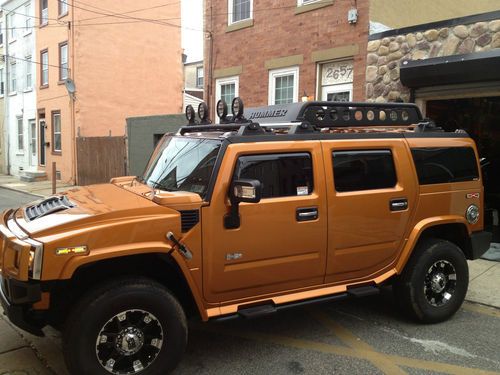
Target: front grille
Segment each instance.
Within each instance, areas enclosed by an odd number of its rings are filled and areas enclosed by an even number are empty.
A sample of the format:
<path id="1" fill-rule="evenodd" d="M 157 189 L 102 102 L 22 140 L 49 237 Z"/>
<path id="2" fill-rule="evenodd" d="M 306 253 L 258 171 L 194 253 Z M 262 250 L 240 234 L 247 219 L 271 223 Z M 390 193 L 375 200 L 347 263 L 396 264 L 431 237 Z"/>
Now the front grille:
<path id="1" fill-rule="evenodd" d="M 186 232 L 188 231 L 196 225 L 199 221 L 199 210 L 182 210 L 181 212 L 180 210 L 181 216 L 181 228 L 182 232 Z"/>
<path id="2" fill-rule="evenodd" d="M 44 200 L 36 205 L 28 206 L 25 210 L 25 215 L 28 221 L 31 221 L 51 213 L 71 208 L 76 206 L 65 196 L 55 196 Z"/>

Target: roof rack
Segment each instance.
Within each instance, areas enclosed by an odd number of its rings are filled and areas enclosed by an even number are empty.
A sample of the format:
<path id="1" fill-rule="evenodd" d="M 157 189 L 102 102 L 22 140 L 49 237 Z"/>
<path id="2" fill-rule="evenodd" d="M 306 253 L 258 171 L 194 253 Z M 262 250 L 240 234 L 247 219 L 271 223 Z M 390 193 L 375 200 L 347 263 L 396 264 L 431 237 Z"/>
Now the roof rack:
<path id="1" fill-rule="evenodd" d="M 221 124 L 211 124 L 207 117 L 208 109 L 204 103 L 200 104 L 198 112 L 200 121 L 196 122 L 193 108 L 186 108 L 186 113 L 190 114 L 188 118 L 189 124 L 180 129 L 180 135 L 196 132 L 212 132 L 216 131 L 229 132 L 235 132 L 239 135 L 256 134 L 283 133 L 291 134 L 334 131 L 336 128 L 338 132 L 351 131 L 395 131 L 399 129 L 416 132 L 429 131 L 440 131 L 432 121 L 423 118 L 419 108 L 413 103 L 374 103 L 352 102 L 325 102 L 321 101 L 268 106 L 264 107 L 250 108 L 243 114 L 243 103 L 240 98 L 234 98 L 232 105 L 233 116 L 227 116 L 227 105 L 222 101 L 217 102 L 217 110 Z"/>

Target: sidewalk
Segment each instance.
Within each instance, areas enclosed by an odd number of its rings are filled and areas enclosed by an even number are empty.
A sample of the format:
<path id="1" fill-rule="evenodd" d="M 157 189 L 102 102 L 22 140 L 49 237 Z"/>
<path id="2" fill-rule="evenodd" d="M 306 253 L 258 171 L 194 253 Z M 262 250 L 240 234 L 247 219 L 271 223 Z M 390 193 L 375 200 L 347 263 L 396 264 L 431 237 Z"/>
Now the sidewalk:
<path id="1" fill-rule="evenodd" d="M 0 174 L 0 187 L 4 188 L 18 191 L 34 195 L 41 197 L 50 196 L 52 193 L 52 185 L 51 181 L 26 182 L 22 181 L 18 178 L 13 176 Z M 56 185 L 56 191 L 61 192 L 75 186 L 58 182 Z"/>

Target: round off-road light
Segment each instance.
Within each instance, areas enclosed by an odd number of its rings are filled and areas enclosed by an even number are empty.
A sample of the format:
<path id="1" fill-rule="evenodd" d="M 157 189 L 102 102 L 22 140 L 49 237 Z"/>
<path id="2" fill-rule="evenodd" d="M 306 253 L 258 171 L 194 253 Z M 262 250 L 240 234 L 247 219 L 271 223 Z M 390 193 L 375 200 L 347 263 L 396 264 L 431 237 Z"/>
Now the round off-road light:
<path id="1" fill-rule="evenodd" d="M 470 224 L 474 224 L 478 222 L 480 214 L 479 209 L 476 205 L 472 204 L 467 208 L 465 217 Z"/>
<path id="2" fill-rule="evenodd" d="M 232 102 L 231 108 L 233 116 L 236 119 L 238 119 L 242 117 L 244 109 L 243 101 L 238 97 L 235 97 Z"/>
<path id="3" fill-rule="evenodd" d="M 195 111 L 192 105 L 187 105 L 185 111 L 186 118 L 190 124 L 194 123 L 195 119 Z"/>
<path id="4" fill-rule="evenodd" d="M 199 104 L 198 109 L 198 115 L 200 119 L 202 122 L 206 122 L 208 118 L 208 108 L 206 104 L 206 103 L 203 102 Z"/>
<path id="5" fill-rule="evenodd" d="M 227 115 L 228 109 L 227 105 L 225 101 L 221 99 L 217 103 L 217 114 L 220 119 L 225 119 Z"/>

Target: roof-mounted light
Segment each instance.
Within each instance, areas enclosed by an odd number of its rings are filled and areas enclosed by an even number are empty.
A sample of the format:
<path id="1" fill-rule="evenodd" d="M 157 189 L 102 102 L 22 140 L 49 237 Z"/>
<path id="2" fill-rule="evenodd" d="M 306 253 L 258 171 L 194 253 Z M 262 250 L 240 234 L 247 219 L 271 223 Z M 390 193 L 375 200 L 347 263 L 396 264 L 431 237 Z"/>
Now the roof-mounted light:
<path id="1" fill-rule="evenodd" d="M 220 119 L 224 121 L 226 118 L 228 112 L 228 108 L 226 102 L 222 99 L 217 102 L 217 107 L 216 105 L 217 110 L 217 114 Z"/>
<path id="2" fill-rule="evenodd" d="M 189 124 L 194 124 L 195 122 L 195 111 L 192 105 L 187 105 L 185 111 L 186 119 L 187 119 Z"/>
<path id="3" fill-rule="evenodd" d="M 209 115 L 208 106 L 206 105 L 207 104 L 203 102 L 199 104 L 198 109 L 198 115 L 202 123 L 207 123 L 208 121 L 208 113 Z"/>
<path id="4" fill-rule="evenodd" d="M 231 108 L 234 120 L 235 119 L 241 119 L 243 115 L 244 109 L 243 101 L 238 97 L 235 97 L 232 102 Z"/>

